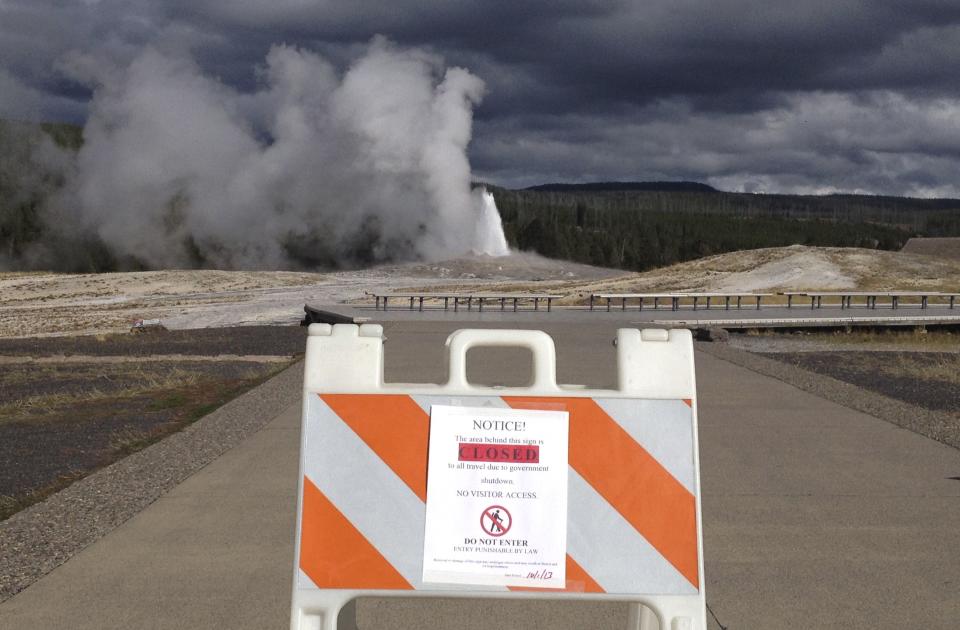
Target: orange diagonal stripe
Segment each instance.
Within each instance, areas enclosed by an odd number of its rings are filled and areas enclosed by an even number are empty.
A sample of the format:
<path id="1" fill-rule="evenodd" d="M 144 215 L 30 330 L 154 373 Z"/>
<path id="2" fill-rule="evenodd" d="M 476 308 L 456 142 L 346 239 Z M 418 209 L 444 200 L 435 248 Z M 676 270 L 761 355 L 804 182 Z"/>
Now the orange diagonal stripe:
<path id="1" fill-rule="evenodd" d="M 568 587 L 567 590 L 575 590 L 585 592 L 593 592 L 600 593 L 605 592 L 603 588 L 568 554 L 566 557 L 566 579 Z M 582 584 L 582 589 L 579 584 L 576 588 L 570 588 L 577 583 Z"/>
<path id="2" fill-rule="evenodd" d="M 412 587 L 386 559 L 349 521 L 308 478 L 304 476 L 303 491 L 300 551 L 299 563 L 301 568 L 319 588 L 392 589 L 412 589 Z"/>
<path id="3" fill-rule="evenodd" d="M 505 401 L 513 408 L 556 408 L 556 403 L 563 403 L 570 415 L 569 464 L 693 585 L 699 589 L 696 507 L 695 497 L 590 398 L 561 398 L 505 397 Z"/>
<path id="4" fill-rule="evenodd" d="M 422 501 L 426 501 L 426 474 L 428 453 L 429 415 L 407 395 L 377 395 L 323 394 L 321 398 L 384 462 Z"/>

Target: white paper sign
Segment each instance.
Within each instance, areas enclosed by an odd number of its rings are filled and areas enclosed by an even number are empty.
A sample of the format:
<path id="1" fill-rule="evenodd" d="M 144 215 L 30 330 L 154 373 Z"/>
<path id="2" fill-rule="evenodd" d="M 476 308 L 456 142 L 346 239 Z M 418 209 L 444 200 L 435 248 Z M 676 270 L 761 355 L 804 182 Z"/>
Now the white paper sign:
<path id="1" fill-rule="evenodd" d="M 551 411 L 456 407 L 433 405 L 431 411 L 423 575 L 423 582 L 561 588 L 565 587 L 569 414 L 565 411 Z"/>

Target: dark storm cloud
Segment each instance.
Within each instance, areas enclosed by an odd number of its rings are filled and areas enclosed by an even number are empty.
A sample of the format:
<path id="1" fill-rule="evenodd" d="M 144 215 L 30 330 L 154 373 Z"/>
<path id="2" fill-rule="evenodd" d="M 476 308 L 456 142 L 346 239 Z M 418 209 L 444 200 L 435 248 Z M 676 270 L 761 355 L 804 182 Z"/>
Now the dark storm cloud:
<path id="1" fill-rule="evenodd" d="M 591 119 L 578 115 L 556 117 L 550 127 L 530 131 L 523 119 L 482 123 L 475 141 L 474 168 L 489 179 L 523 186 L 545 181 L 565 181 L 585 172 L 585 179 L 690 179 L 708 182 L 722 189 L 776 192 L 819 193 L 847 191 L 924 196 L 956 196 L 955 172 L 960 159 L 960 103 L 945 98 L 910 99 L 889 91 L 854 97 L 835 93 L 796 94 L 787 98 L 781 106 L 760 112 L 738 113 L 699 112 L 679 98 L 640 109 L 630 116 L 607 118 L 603 129 L 584 134 Z M 512 140 L 522 135 L 522 142 Z"/>
<path id="2" fill-rule="evenodd" d="M 83 59 L 122 64 L 146 44 L 189 47 L 205 71 L 238 89 L 251 90 L 258 83 L 257 69 L 272 44 L 283 43 L 315 50 L 344 67 L 376 33 L 405 46 L 425 47 L 483 78 L 489 91 L 478 111 L 471 153 L 476 176 L 507 185 L 595 179 L 697 179 L 734 189 L 817 191 L 852 190 L 901 194 L 960 194 L 952 175 L 960 169 L 960 138 L 955 121 L 960 101 L 960 3 L 955 1 L 771 0 L 656 0 L 645 2 L 368 1 L 340 2 L 202 0 L 50 2 L 0 0 L 0 116 L 82 119 L 89 90 L 82 82 Z"/>

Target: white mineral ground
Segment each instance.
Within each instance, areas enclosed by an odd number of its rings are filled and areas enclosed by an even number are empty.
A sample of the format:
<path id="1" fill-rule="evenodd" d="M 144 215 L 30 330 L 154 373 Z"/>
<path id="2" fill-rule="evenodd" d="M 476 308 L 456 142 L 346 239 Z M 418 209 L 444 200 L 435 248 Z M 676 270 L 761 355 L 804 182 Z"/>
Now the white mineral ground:
<path id="1" fill-rule="evenodd" d="M 373 302 L 365 293 L 407 289 L 509 291 L 547 291 L 568 296 L 561 303 L 580 304 L 590 292 L 680 291 L 757 291 L 861 289 L 882 290 L 960 290 L 960 261 L 904 253 L 870 250 L 793 246 L 736 252 L 710 257 L 642 273 L 631 273 L 548 259 L 531 253 L 514 253 L 503 257 L 473 256 L 441 263 L 414 263 L 343 272 L 324 273 L 185 270 L 96 274 L 71 274 L 0 272 L 0 337 L 45 336 L 125 332 L 136 319 L 159 319 L 166 328 L 177 329 L 263 324 L 294 324 L 300 320 L 304 303 L 323 304 Z"/>

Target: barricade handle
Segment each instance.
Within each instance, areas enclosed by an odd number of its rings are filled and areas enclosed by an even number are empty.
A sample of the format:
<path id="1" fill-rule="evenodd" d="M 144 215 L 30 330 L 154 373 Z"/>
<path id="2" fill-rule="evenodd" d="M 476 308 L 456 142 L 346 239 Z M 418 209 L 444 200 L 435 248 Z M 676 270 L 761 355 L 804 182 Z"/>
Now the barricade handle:
<path id="1" fill-rule="evenodd" d="M 480 389 L 467 381 L 466 370 L 466 354 L 473 347 L 518 347 L 530 349 L 533 359 L 533 374 L 529 387 L 533 389 L 555 391 L 559 389 L 556 383 L 556 354 L 554 342 L 548 334 L 540 330 L 492 329 L 460 329 L 452 333 L 446 340 L 448 355 L 448 378 L 447 387 Z"/>

